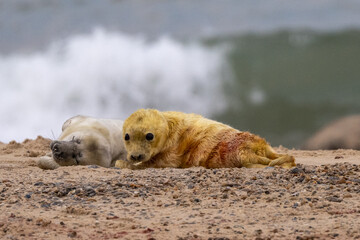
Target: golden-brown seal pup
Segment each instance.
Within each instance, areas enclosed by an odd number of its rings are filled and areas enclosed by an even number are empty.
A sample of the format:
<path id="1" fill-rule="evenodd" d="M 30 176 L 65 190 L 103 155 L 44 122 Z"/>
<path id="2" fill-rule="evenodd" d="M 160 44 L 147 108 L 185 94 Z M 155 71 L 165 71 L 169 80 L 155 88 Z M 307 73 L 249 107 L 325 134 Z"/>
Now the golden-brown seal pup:
<path id="1" fill-rule="evenodd" d="M 123 121 L 112 119 L 100 119 L 82 116 L 77 116 L 67 120 L 62 127 L 62 132 L 59 138 L 51 143 L 50 147 L 52 152 L 47 156 L 41 157 L 38 161 L 38 167 L 45 169 L 54 169 L 60 166 L 83 165 L 97 165 L 105 167 L 111 167 L 115 165 L 116 160 L 122 159 L 126 159 L 126 153 L 122 136 L 122 131 Z"/>
<path id="2" fill-rule="evenodd" d="M 127 151 L 127 161 L 117 161 L 116 167 L 136 169 L 173 167 L 180 168 L 185 168 L 195 166 L 202 166 L 208 168 L 239 167 L 258 168 L 263 168 L 269 166 L 281 166 L 285 168 L 290 168 L 295 166 L 295 160 L 293 156 L 277 154 L 265 140 L 255 135 L 248 132 L 241 132 L 229 126 L 203 117 L 195 114 L 187 114 L 179 112 L 162 112 L 152 109 L 140 109 L 128 117 L 125 121 L 123 127 L 123 138 L 125 141 L 125 147 Z"/>

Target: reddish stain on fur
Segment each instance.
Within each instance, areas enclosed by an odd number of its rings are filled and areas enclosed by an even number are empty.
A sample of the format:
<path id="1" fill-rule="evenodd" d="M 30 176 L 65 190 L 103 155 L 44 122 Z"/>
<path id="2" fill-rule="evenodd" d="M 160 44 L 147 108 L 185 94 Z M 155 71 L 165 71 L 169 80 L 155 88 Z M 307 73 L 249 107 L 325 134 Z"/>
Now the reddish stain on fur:
<path id="1" fill-rule="evenodd" d="M 244 132 L 224 131 L 218 135 L 219 140 L 218 144 L 213 147 L 208 156 L 204 164 L 207 167 L 214 167 L 214 165 L 222 166 L 233 165 L 233 159 L 237 159 L 239 154 L 239 149 L 250 149 L 250 143 L 253 143 L 254 141 L 258 141 L 261 139 L 248 132 Z"/>

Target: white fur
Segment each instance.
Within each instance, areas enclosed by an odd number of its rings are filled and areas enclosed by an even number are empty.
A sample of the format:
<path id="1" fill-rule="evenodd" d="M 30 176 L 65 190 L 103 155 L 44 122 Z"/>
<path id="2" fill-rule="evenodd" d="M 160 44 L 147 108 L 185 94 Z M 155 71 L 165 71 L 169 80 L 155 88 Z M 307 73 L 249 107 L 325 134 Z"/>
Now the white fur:
<path id="1" fill-rule="evenodd" d="M 79 165 L 97 165 L 105 167 L 111 167 L 115 165 L 116 160 L 126 160 L 126 152 L 122 137 L 122 131 L 123 121 L 112 119 L 100 119 L 82 116 L 77 116 L 67 120 L 62 127 L 62 132 L 58 139 L 60 141 L 71 141 L 74 137 L 85 140 L 91 138 L 95 138 L 98 143 L 102 145 L 102 150 L 96 160 L 91 157 L 85 157 L 80 160 Z M 50 152 L 47 156 L 40 157 L 37 163 L 39 168 L 46 169 L 55 169 L 59 167 L 61 163 L 54 160 Z"/>

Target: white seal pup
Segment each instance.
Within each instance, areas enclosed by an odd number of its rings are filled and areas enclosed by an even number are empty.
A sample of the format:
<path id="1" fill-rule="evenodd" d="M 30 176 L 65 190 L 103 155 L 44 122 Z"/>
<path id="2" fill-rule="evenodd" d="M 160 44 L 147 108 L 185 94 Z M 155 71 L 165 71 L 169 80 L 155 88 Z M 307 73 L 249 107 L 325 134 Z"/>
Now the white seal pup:
<path id="1" fill-rule="evenodd" d="M 51 142 L 50 147 L 52 152 L 42 157 L 38 161 L 38 167 L 45 169 L 54 169 L 60 166 L 83 165 L 98 165 L 104 167 L 114 167 L 116 160 L 126 159 L 126 152 L 122 136 L 123 121 L 112 119 L 101 119 L 83 116 L 76 116 L 67 120 L 62 127 L 62 132 L 58 139 Z"/>

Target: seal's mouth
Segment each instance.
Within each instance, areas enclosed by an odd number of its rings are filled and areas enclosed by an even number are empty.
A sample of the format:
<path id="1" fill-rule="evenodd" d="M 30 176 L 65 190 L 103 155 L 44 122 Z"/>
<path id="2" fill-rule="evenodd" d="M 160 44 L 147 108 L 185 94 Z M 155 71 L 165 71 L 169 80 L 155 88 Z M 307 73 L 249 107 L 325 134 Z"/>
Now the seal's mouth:
<path id="1" fill-rule="evenodd" d="M 133 165 L 138 166 L 139 166 L 144 162 L 135 162 L 137 163 L 133 163 Z"/>
<path id="2" fill-rule="evenodd" d="M 145 154 L 139 154 L 135 153 L 137 154 L 129 154 L 128 157 L 128 161 L 132 164 L 137 166 L 140 165 L 145 162 L 149 160 L 147 159 Z"/>

